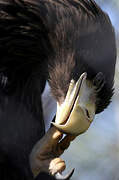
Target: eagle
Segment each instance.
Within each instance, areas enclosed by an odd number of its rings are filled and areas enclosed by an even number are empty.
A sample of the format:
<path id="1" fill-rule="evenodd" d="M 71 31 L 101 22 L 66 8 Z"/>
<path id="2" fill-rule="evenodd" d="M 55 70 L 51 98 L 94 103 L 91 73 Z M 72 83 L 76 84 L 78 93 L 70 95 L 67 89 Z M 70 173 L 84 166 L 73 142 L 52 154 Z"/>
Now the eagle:
<path id="1" fill-rule="evenodd" d="M 41 96 L 45 87 L 46 81 L 48 81 L 50 86 L 52 95 L 58 104 L 58 109 L 62 109 L 69 96 L 68 91 L 71 97 L 73 91 L 78 85 L 78 90 L 74 93 L 76 97 L 71 100 L 72 104 L 69 108 L 67 120 L 70 116 L 75 106 L 75 102 L 78 96 L 80 101 L 78 106 L 80 110 L 78 114 L 86 122 L 93 120 L 95 115 L 105 110 L 110 103 L 114 92 L 114 79 L 116 59 L 116 52 L 115 33 L 109 17 L 97 4 L 94 0 L 0 0 L 0 153 L 0 178 L 7 180 L 32 180 L 33 177 L 29 161 L 29 156 L 35 144 L 41 139 L 45 137 L 45 130 Z M 53 122 L 54 126 L 65 133 L 65 127 L 63 130 L 60 125 L 56 123 L 62 116 L 66 109 L 64 107 L 61 117 L 59 111 L 57 111 L 56 122 Z M 80 129 L 79 134 L 84 132 L 89 127 L 90 123 L 85 127 L 79 123 Z M 48 179 L 52 178 L 47 173 L 42 176 Z M 40 179 L 42 172 L 35 178 Z"/>

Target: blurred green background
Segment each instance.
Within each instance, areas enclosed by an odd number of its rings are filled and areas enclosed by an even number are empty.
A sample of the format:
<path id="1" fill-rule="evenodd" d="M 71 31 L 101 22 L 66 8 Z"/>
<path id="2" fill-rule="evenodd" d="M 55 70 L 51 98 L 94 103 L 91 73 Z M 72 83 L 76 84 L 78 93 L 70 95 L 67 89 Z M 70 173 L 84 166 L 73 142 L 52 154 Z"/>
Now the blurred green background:
<path id="1" fill-rule="evenodd" d="M 71 144 L 70 148 L 66 151 L 62 157 L 66 161 L 67 167 L 65 173 L 71 169 L 71 168 L 75 168 L 75 171 L 72 180 L 119 180 L 119 61 L 117 57 L 117 63 L 115 77 L 115 94 L 110 105 L 104 112 L 97 115 L 94 121 L 88 131 L 82 135 L 76 138 L 76 140 Z M 119 52 L 119 0 L 95 0 L 101 6 L 103 10 L 107 12 L 110 17 L 112 23 L 115 28 L 117 44 L 117 52 Z M 56 110 L 56 103 L 53 99 L 51 102 L 52 96 L 51 98 L 50 91 L 47 84 L 45 91 L 43 95 L 43 103 L 44 101 L 43 107 L 45 110 L 45 114 L 46 130 L 49 126 L 49 123 L 54 115 Z"/>

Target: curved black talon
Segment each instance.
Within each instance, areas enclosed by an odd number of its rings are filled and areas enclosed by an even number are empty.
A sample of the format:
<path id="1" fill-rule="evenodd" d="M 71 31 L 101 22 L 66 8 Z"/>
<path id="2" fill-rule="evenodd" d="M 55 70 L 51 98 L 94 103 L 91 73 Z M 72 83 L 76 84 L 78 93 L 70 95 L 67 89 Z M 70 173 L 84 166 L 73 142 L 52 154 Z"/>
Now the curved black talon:
<path id="1" fill-rule="evenodd" d="M 55 178 L 58 180 L 69 180 L 73 174 L 74 173 L 74 169 L 72 169 L 67 175 L 63 175 L 60 173 L 59 172 L 55 174 Z"/>

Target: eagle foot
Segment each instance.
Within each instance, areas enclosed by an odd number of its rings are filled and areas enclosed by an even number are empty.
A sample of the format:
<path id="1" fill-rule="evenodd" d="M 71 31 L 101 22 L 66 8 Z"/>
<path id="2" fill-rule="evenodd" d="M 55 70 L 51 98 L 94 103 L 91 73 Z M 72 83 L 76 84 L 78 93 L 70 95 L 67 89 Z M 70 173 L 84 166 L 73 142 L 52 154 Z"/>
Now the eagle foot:
<path id="1" fill-rule="evenodd" d="M 63 139 L 63 134 L 58 130 L 54 127 L 51 127 L 41 140 L 39 140 L 33 148 L 31 153 L 30 156 L 30 164 L 33 174 L 35 178 L 40 172 L 45 172 L 55 176 L 56 179 L 65 179 L 63 180 L 69 179 L 72 175 L 74 171 L 73 169 L 69 174 L 65 175 L 65 176 L 61 174 L 64 170 L 66 167 L 65 162 L 61 159 L 59 157 L 64 151 L 65 150 L 69 147 L 70 143 L 70 142 L 74 140 L 75 136 L 70 135 L 66 135 Z"/>

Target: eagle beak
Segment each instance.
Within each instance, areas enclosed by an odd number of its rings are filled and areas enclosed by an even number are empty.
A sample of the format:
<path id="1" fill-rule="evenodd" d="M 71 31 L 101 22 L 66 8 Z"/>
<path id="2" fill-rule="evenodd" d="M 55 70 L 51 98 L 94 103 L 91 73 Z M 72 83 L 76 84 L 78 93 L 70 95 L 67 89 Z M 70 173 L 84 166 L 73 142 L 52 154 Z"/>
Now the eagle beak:
<path id="1" fill-rule="evenodd" d="M 88 96 L 87 98 L 87 93 L 83 93 L 86 92 L 87 87 L 86 83 L 87 73 L 83 73 L 75 84 L 74 80 L 71 80 L 67 94 L 64 102 L 60 105 L 57 102 L 57 110 L 55 122 L 52 122 L 53 125 L 57 128 L 64 133 L 69 134 L 76 135 L 76 136 L 85 132 L 89 127 L 94 118 L 95 114 L 95 103 L 92 102 Z"/>

